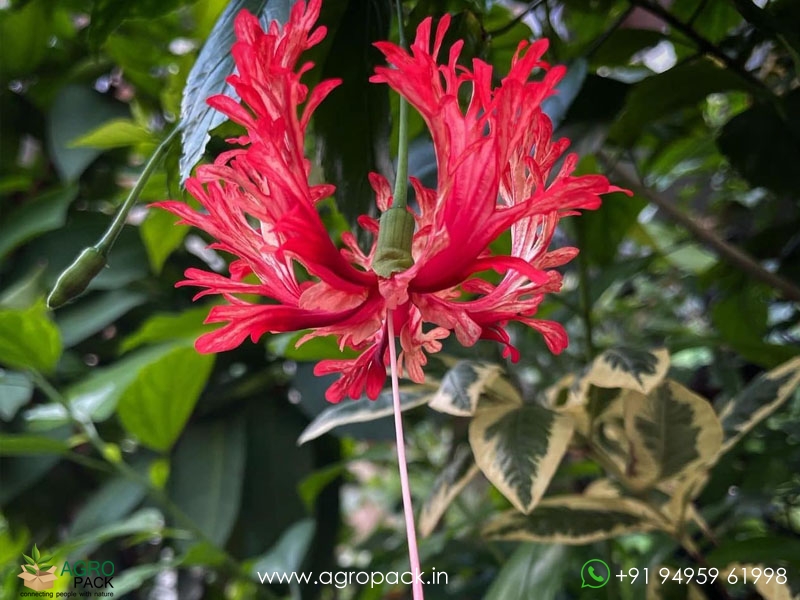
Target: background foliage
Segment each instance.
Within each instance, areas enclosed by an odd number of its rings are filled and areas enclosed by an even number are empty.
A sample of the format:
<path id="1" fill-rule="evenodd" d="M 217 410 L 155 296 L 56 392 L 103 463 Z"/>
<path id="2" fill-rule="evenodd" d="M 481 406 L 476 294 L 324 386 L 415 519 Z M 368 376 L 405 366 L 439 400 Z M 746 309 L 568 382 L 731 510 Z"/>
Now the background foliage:
<path id="1" fill-rule="evenodd" d="M 429 384 L 405 389 L 413 490 L 419 513 L 424 568 L 448 572 L 450 584 L 426 587 L 428 598 L 596 598 L 598 592 L 580 588 L 580 565 L 599 557 L 616 569 L 715 567 L 723 574 L 716 585 L 649 586 L 611 578 L 608 598 L 796 598 L 800 593 L 800 343 L 800 209 L 796 170 L 800 160 L 800 5 L 793 0 L 540 0 L 527 4 L 486 0 L 406 1 L 409 32 L 428 14 L 454 13 L 451 39 L 466 39 L 465 60 L 480 56 L 503 73 L 519 40 L 544 35 L 552 40 L 548 60 L 571 68 L 547 111 L 591 171 L 606 171 L 613 182 L 636 190 L 636 197 L 609 196 L 600 210 L 566 222 L 557 242 L 580 245 L 581 256 L 565 268 L 565 291 L 543 303 L 540 315 L 566 324 L 572 345 L 555 358 L 531 330 L 513 331 L 524 358 L 518 366 L 505 363 L 491 343 L 464 351 L 452 343 L 429 371 Z M 167 597 L 402 598 L 408 590 L 386 587 L 261 586 L 256 570 L 403 570 L 407 568 L 387 399 L 328 407 L 321 396 L 328 382 L 311 376 L 314 362 L 337 352 L 322 340 L 294 349 L 295 335 L 274 336 L 218 356 L 198 356 L 192 347 L 209 305 L 191 303 L 191 291 L 172 287 L 190 265 L 224 269 L 226 257 L 205 249 L 206 239 L 145 202 L 184 196 L 179 184 L 196 162 L 220 152 L 229 127 L 205 107 L 203 98 L 222 89 L 230 65 L 231 17 L 243 6 L 268 18 L 286 18 L 289 0 L 0 1 L 0 194 L 0 566 L 0 593 L 15 597 L 20 563 L 35 542 L 56 563 L 88 557 L 116 562 L 116 596 Z M 371 169 L 391 174 L 396 100 L 366 80 L 377 59 L 368 42 L 397 34 L 384 0 L 326 0 L 322 20 L 330 29 L 307 80 L 341 76 L 346 82 L 318 111 L 309 150 L 324 177 L 338 186 L 337 201 L 320 207 L 335 237 L 372 207 L 365 175 Z M 104 269 L 81 299 L 53 313 L 42 300 L 76 253 L 99 238 L 151 154 L 179 121 L 184 129 L 146 185 Z M 784 586 L 726 584 L 724 574 L 736 564 L 788 569 Z M 435 181 L 432 147 L 418 119 L 412 120 L 411 174 Z"/>

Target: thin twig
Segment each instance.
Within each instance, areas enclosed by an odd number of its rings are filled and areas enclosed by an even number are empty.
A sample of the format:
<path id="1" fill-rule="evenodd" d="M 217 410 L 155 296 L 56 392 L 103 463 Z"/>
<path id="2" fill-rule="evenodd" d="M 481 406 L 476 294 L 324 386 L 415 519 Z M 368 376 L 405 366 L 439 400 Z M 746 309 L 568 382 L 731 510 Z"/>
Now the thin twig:
<path id="1" fill-rule="evenodd" d="M 616 183 L 633 191 L 656 205 L 664 215 L 686 229 L 701 243 L 713 251 L 721 259 L 776 290 L 787 300 L 800 301 L 800 287 L 765 268 L 746 252 L 722 239 L 716 233 L 700 224 L 684 213 L 662 195 L 643 184 L 632 166 L 612 162 L 609 157 L 601 153 L 598 157 L 606 168 L 611 179 Z"/>
<path id="2" fill-rule="evenodd" d="M 487 32 L 487 36 L 492 37 L 498 37 L 509 31 L 524 19 L 527 14 L 534 10 L 546 0 L 532 0 L 524 10 L 508 23 L 494 30 Z"/>

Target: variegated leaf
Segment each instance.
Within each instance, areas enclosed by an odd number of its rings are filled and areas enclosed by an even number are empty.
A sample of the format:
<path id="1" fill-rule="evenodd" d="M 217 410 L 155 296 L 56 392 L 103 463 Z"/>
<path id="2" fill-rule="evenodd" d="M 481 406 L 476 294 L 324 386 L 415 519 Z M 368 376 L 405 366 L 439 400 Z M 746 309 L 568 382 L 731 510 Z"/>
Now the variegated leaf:
<path id="1" fill-rule="evenodd" d="M 374 402 L 364 398 L 357 401 L 345 401 L 331 406 L 323 411 L 307 426 L 298 439 L 299 446 L 322 435 L 335 428 L 346 424 L 368 422 L 392 415 L 394 411 L 392 392 L 390 388 L 382 392 Z M 437 386 L 429 384 L 400 387 L 401 401 L 401 407 L 403 411 L 409 410 L 427 403 Z"/>
<path id="2" fill-rule="evenodd" d="M 800 383 L 800 357 L 797 357 L 772 370 L 757 377 L 738 394 L 728 401 L 720 410 L 720 417 L 725 436 L 721 453 L 727 452 L 745 435 L 762 421 L 772 414 L 796 392 Z"/>
<path id="3" fill-rule="evenodd" d="M 669 366 L 669 354 L 665 348 L 649 351 L 626 348 L 608 349 L 597 357 L 583 375 L 573 384 L 568 401 L 568 405 L 585 404 L 588 400 L 587 395 L 590 385 L 602 388 L 618 388 L 637 391 L 646 395 L 664 379 Z"/>
<path id="4" fill-rule="evenodd" d="M 656 483 L 712 464 L 722 444 L 722 429 L 716 414 L 708 401 L 674 381 L 668 380 L 646 395 L 630 390 L 625 392 L 623 400 L 624 408 L 625 433 L 629 443 L 629 459 L 626 474 L 634 487 L 646 488 Z"/>
<path id="5" fill-rule="evenodd" d="M 450 504 L 464 488 L 480 471 L 474 460 L 470 447 L 465 443 L 457 448 L 451 461 L 441 472 L 434 483 L 431 495 L 422 507 L 419 519 L 420 534 L 424 537 L 430 535 Z"/>
<path id="6" fill-rule="evenodd" d="M 499 365 L 477 361 L 469 361 L 465 360 L 459 362 L 448 371 L 442 379 L 440 387 L 430 402 L 430 407 L 436 411 L 457 416 L 466 417 L 474 414 L 481 396 L 484 392 L 500 374 L 502 370 Z"/>
<path id="7" fill-rule="evenodd" d="M 487 538 L 511 541 L 531 541 L 562 544 L 578 545 L 616 537 L 620 535 L 662 528 L 666 525 L 657 520 L 647 506 L 631 498 L 616 498 L 569 495 L 542 499 L 532 513 L 527 516 L 515 511 L 506 511 L 490 522 L 483 532 Z"/>
<path id="8" fill-rule="evenodd" d="M 530 512 L 544 493 L 568 446 L 573 432 L 573 424 L 570 418 L 538 404 L 515 405 L 511 404 L 481 403 L 470 424 L 469 439 L 476 462 L 486 476 L 517 509 L 525 513 Z"/>
<path id="9" fill-rule="evenodd" d="M 708 470 L 703 469 L 697 469 L 687 473 L 681 477 L 659 483 L 657 489 L 666 495 L 667 500 L 662 507 L 662 512 L 675 523 L 681 525 L 690 521 L 694 522 L 702 531 L 711 534 L 711 530 L 708 524 L 695 507 L 692 502 L 703 490 L 709 478 Z M 713 534 L 708 536 L 713 539 Z"/>

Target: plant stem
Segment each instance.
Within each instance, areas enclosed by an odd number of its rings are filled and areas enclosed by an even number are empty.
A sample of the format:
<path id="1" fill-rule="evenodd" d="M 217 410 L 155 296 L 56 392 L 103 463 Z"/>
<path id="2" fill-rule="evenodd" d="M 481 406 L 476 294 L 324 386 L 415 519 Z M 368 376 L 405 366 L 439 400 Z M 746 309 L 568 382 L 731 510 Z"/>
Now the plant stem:
<path id="1" fill-rule="evenodd" d="M 387 312 L 387 326 L 388 330 L 394 415 L 397 453 L 407 538 L 411 571 L 413 575 L 412 591 L 414 600 L 424 600 L 423 592 L 419 577 L 421 573 L 410 488 L 409 484 L 400 399 L 394 327 L 392 310 L 390 308 Z"/>
<path id="2" fill-rule="evenodd" d="M 104 255 L 108 254 L 123 228 L 128 214 L 137 201 L 147 182 L 159 163 L 162 157 L 180 130 L 180 126 L 176 126 L 170 133 L 159 145 L 150 157 L 136 183 L 123 203 L 117 211 L 112 222 L 100 240 L 93 246 Z"/>
<path id="3" fill-rule="evenodd" d="M 224 557 L 224 565 L 229 573 L 241 579 L 250 579 L 250 576 L 232 556 L 209 540 L 205 534 L 188 515 L 169 498 L 165 492 L 154 486 L 150 480 L 131 467 L 120 458 L 113 458 L 108 451 L 107 444 L 100 436 L 92 421 L 77 414 L 63 395 L 38 371 L 31 370 L 30 375 L 35 384 L 50 400 L 59 404 L 64 407 L 71 422 L 81 430 L 88 440 L 106 462 L 123 477 L 145 489 L 147 494 L 178 524 L 191 532 L 197 539 L 209 544 L 220 550 Z M 259 593 L 270 600 L 277 598 L 268 588 L 260 586 Z"/>
<path id="4" fill-rule="evenodd" d="M 607 156 L 601 153 L 599 157 L 606 167 L 611 178 L 618 184 L 631 190 L 656 205 L 663 214 L 690 232 L 696 239 L 716 253 L 719 258 L 775 289 L 787 300 L 800 301 L 800 287 L 778 275 L 766 269 L 747 253 L 717 236 L 716 233 L 699 224 L 699 220 L 694 220 L 685 214 L 671 202 L 658 193 L 645 186 L 637 175 L 633 167 L 616 164 Z"/>
<path id="5" fill-rule="evenodd" d="M 392 207 L 403 208 L 407 206 L 408 155 L 409 140 L 408 135 L 408 103 L 404 97 L 399 95 L 399 119 L 397 163 L 397 169 L 393 196 Z M 404 23 L 402 11 L 402 0 L 396 0 L 396 6 L 398 29 L 399 45 L 404 48 L 406 47 L 404 32 Z"/>

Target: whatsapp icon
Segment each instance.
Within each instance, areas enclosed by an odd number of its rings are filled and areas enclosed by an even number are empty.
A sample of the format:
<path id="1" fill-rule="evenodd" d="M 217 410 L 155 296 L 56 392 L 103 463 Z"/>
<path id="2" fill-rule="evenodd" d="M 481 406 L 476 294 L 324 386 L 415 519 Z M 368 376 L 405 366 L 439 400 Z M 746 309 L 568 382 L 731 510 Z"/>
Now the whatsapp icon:
<path id="1" fill-rule="evenodd" d="M 608 582 L 611 575 L 610 567 L 601 559 L 592 559 L 583 564 L 581 571 L 582 588 L 586 587 L 593 588 L 603 588 Z"/>

